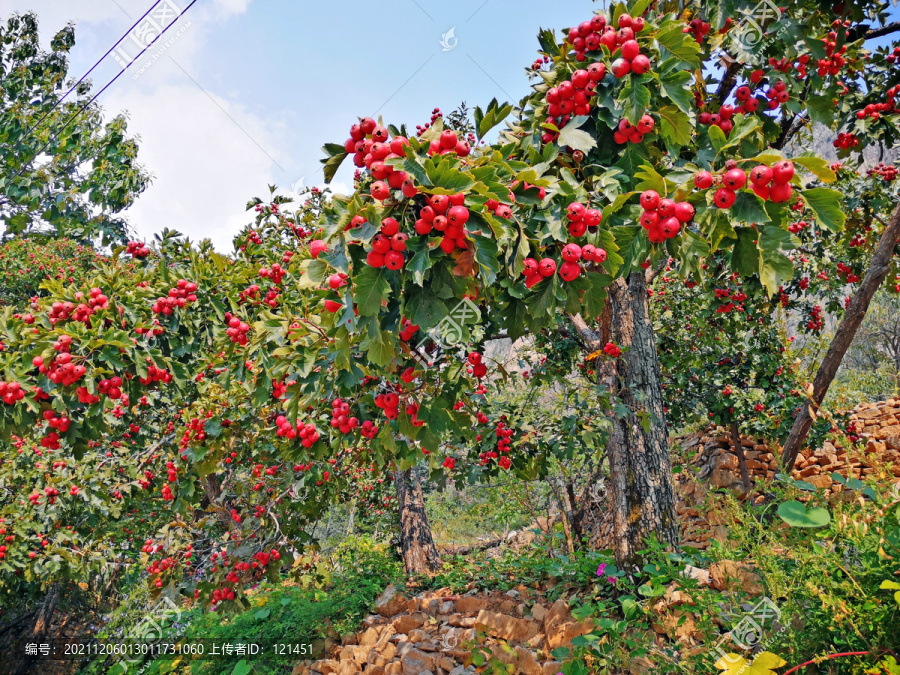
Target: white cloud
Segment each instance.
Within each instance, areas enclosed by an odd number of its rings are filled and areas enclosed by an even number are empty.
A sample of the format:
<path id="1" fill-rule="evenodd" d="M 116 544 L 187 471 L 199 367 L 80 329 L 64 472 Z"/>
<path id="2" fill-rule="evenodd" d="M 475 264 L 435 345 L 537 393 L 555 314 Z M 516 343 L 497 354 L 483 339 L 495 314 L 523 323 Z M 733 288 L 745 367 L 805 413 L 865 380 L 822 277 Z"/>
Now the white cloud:
<path id="1" fill-rule="evenodd" d="M 129 133 L 140 135 L 140 160 L 156 178 L 126 214 L 133 227 L 146 239 L 166 227 L 177 230 L 196 240 L 209 237 L 221 252 L 231 251 L 231 239 L 242 226 L 252 220 L 252 213 L 245 213 L 246 202 L 255 196 L 266 197 L 268 184 L 283 183 L 281 172 L 248 135 L 269 152 L 278 146 L 263 121 L 240 106 L 214 95 L 215 100 L 233 118 L 234 122 L 193 84 L 160 86 L 149 93 L 135 90 L 108 98 L 104 106 L 111 114 L 126 109 L 129 113 Z"/>

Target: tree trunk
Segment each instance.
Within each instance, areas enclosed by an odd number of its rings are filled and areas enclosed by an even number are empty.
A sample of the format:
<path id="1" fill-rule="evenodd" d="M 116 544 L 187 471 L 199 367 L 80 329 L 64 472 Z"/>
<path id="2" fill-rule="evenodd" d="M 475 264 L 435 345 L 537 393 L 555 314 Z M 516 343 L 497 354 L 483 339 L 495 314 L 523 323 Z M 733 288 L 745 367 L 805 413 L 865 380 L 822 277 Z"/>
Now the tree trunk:
<path id="1" fill-rule="evenodd" d="M 394 470 L 394 480 L 398 496 L 401 552 L 405 570 L 408 575 L 432 573 L 440 567 L 441 561 L 433 539 L 425 509 L 423 495 L 420 483 L 415 471 L 411 469 L 404 471 Z"/>
<path id="2" fill-rule="evenodd" d="M 731 420 L 731 432 L 735 455 L 737 456 L 741 475 L 745 493 L 750 493 L 752 486 L 741 441 L 737 421 Z"/>
<path id="3" fill-rule="evenodd" d="M 804 403 L 796 417 L 782 451 L 781 459 L 786 473 L 790 473 L 812 425 L 813 419 L 810 413 L 810 403 L 817 409 L 821 405 L 845 355 L 855 336 L 856 332 L 865 316 L 873 296 L 888 274 L 895 247 L 900 239 L 900 206 L 898 204 L 883 232 L 877 248 L 862 283 L 850 302 L 823 361 L 820 365 L 813 383 L 811 395 Z"/>
<path id="4" fill-rule="evenodd" d="M 40 643 L 48 637 L 47 633 L 50 627 L 53 615 L 59 601 L 61 589 L 59 584 L 54 584 L 48 591 L 41 604 L 31 631 L 27 636 L 22 638 L 21 643 Z M 24 675 L 31 672 L 38 662 L 45 657 L 38 656 L 24 656 L 10 675 Z M 42 668 L 38 668 L 32 672 L 39 672 Z"/>
<path id="5" fill-rule="evenodd" d="M 611 340 L 626 352 L 613 363 L 598 367 L 599 378 L 629 411 L 625 416 L 612 418 L 612 429 L 607 450 L 610 474 L 607 487 L 612 512 L 614 553 L 618 567 L 631 567 L 639 562 L 638 552 L 644 547 L 648 538 L 654 536 L 664 545 L 675 546 L 678 540 L 673 480 L 670 462 L 658 357 L 649 310 L 646 278 L 643 272 L 633 272 L 627 280 L 619 279 L 610 288 Z M 601 336 L 588 328 L 581 317 L 571 317 L 586 341 L 596 349 L 602 348 Z"/>

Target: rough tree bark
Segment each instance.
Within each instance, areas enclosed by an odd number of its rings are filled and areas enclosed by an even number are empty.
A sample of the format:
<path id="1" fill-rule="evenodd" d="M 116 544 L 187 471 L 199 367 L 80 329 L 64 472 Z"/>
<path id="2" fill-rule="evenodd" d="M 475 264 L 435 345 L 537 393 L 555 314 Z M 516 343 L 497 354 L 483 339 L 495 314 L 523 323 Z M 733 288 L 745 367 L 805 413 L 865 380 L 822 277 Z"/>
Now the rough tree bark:
<path id="1" fill-rule="evenodd" d="M 852 342 L 861 323 L 865 316 L 873 296 L 888 274 L 895 248 L 900 240 L 900 206 L 898 204 L 883 232 L 866 274 L 859 288 L 852 298 L 827 352 L 817 372 L 813 383 L 811 396 L 806 400 L 797 415 L 782 451 L 782 463 L 786 472 L 792 471 L 795 461 L 812 425 L 813 419 L 810 414 L 811 403 L 816 409 L 821 405 L 845 355 Z"/>
<path id="2" fill-rule="evenodd" d="M 613 544 L 617 565 L 628 568 L 639 562 L 638 555 L 649 537 L 654 536 L 664 544 L 675 546 L 679 540 L 675 512 L 675 499 L 666 428 L 658 356 L 649 310 L 646 276 L 641 272 L 633 272 L 627 280 L 619 279 L 610 287 L 611 339 L 620 347 L 629 349 L 603 373 L 603 381 L 611 392 L 629 411 L 625 416 L 612 418 L 612 429 L 607 450 L 609 465 L 608 493 L 613 514 Z M 585 339 L 600 349 L 599 335 L 588 329 L 581 317 L 573 317 L 573 321 Z"/>
<path id="3" fill-rule="evenodd" d="M 746 462 L 746 458 L 744 454 L 737 422 L 733 419 L 731 422 L 731 435 L 735 454 L 738 458 L 739 466 L 745 493 L 749 493 L 752 488 L 752 484 Z"/>
<path id="4" fill-rule="evenodd" d="M 35 621 L 29 634 L 22 639 L 22 644 L 28 643 L 38 643 L 47 638 L 52 618 L 60 597 L 61 589 L 59 584 L 54 584 L 48 591 L 36 613 Z M 37 665 L 43 657 L 39 656 L 25 656 L 10 673 L 10 675 L 25 675 L 31 672 L 39 672 L 43 669 Z"/>
<path id="5" fill-rule="evenodd" d="M 393 475 L 398 497 L 401 553 L 406 574 L 427 574 L 437 570 L 441 563 L 439 554 L 434 543 L 425 508 L 423 494 L 419 480 L 413 469 L 402 471 L 397 469 Z"/>

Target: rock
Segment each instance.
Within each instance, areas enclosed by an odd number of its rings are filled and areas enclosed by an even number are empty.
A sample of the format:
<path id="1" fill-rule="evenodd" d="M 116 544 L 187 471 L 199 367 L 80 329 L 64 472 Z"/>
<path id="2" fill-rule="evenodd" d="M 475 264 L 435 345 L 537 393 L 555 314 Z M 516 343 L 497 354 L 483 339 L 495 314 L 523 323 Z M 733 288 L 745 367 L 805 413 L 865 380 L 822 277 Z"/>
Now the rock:
<path id="1" fill-rule="evenodd" d="M 453 601 L 445 601 L 439 604 L 439 613 L 444 615 L 453 613 L 455 605 Z"/>
<path id="2" fill-rule="evenodd" d="M 739 464 L 737 456 L 730 453 L 725 453 L 717 457 L 714 464 L 714 469 L 721 469 L 735 471 L 739 469 Z"/>
<path id="3" fill-rule="evenodd" d="M 320 661 L 315 664 L 317 670 L 324 675 L 331 675 L 338 672 L 340 665 L 338 661 L 331 659 L 328 660 Z"/>
<path id="4" fill-rule="evenodd" d="M 414 615 L 401 615 L 391 624 L 397 633 L 408 633 L 414 629 L 420 628 L 425 623 Z"/>
<path id="5" fill-rule="evenodd" d="M 358 635 L 357 645 L 365 647 L 371 647 L 375 645 L 378 640 L 379 632 L 376 628 L 368 628 L 366 631 Z"/>
<path id="6" fill-rule="evenodd" d="M 426 671 L 430 671 L 434 666 L 434 660 L 431 655 L 416 649 L 412 649 L 401 657 L 402 670 L 400 672 L 404 675 L 422 675 Z"/>
<path id="7" fill-rule="evenodd" d="M 554 661 L 548 661 L 543 664 L 542 671 L 543 675 L 556 675 L 561 670 L 562 666 L 562 662 Z"/>
<path id="8" fill-rule="evenodd" d="M 832 486 L 833 482 L 832 478 L 828 475 L 817 475 L 808 477 L 807 482 L 808 482 L 817 488 L 829 488 Z"/>
<path id="9" fill-rule="evenodd" d="M 489 602 L 480 597 L 468 596 L 463 596 L 455 601 L 456 611 L 463 614 L 473 614 L 489 607 Z"/>
<path id="10" fill-rule="evenodd" d="M 419 643 L 427 640 L 429 636 L 423 631 L 419 629 L 415 629 L 408 632 L 408 640 L 413 643 Z"/>
<path id="11" fill-rule="evenodd" d="M 764 593 L 764 589 L 759 577 L 748 564 L 727 560 L 711 564 L 710 571 L 713 587 L 720 591 L 727 590 L 732 590 L 736 587 L 751 595 L 760 595 Z"/>
<path id="12" fill-rule="evenodd" d="M 717 487 L 725 488 L 729 487 L 738 480 L 735 474 L 731 471 L 723 469 L 714 469 L 711 476 L 711 483 Z"/>
<path id="13" fill-rule="evenodd" d="M 695 579 L 702 585 L 710 585 L 712 580 L 710 572 L 707 570 L 689 565 L 686 565 L 682 575 Z"/>
<path id="14" fill-rule="evenodd" d="M 406 610 L 407 608 L 408 599 L 391 584 L 385 590 L 376 601 L 375 609 L 379 615 L 386 617 L 392 617 Z"/>
<path id="15" fill-rule="evenodd" d="M 633 675 L 652 675 L 656 666 L 651 660 L 646 657 L 641 657 L 636 659 L 631 660 L 628 665 L 628 671 Z"/>
<path id="16" fill-rule="evenodd" d="M 532 607 L 532 615 L 535 620 L 542 623 L 548 612 L 548 610 L 542 605 L 538 603 Z"/>
<path id="17" fill-rule="evenodd" d="M 589 633 L 593 629 L 594 625 L 592 619 L 586 619 L 585 621 L 579 622 L 570 622 L 547 629 L 546 639 L 548 648 L 552 650 L 560 646 L 569 646 L 574 638 Z"/>
<path id="18" fill-rule="evenodd" d="M 528 619 L 518 619 L 505 615 L 481 609 L 477 617 L 476 624 L 484 627 L 484 631 L 494 636 L 510 641 L 525 643 L 539 631 L 538 624 Z"/>

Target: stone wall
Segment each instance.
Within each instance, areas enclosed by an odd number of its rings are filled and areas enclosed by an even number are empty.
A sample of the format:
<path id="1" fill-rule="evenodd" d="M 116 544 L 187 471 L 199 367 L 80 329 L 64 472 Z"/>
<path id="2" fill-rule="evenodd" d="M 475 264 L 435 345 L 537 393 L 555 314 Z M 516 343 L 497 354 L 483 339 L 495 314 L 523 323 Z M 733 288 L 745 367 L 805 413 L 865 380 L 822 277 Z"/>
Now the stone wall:
<path id="1" fill-rule="evenodd" d="M 705 506 L 711 490 L 728 489 L 740 495 L 743 491 L 738 459 L 730 436 L 723 427 L 712 427 L 705 431 L 675 440 L 677 457 L 673 460 L 676 465 L 681 461 L 698 470 L 675 474 L 678 491 L 677 509 L 682 525 L 682 540 L 687 545 L 706 548 L 710 539 L 721 539 L 728 535 L 721 510 Z M 900 477 L 900 399 L 890 399 L 883 402 L 862 404 L 851 412 L 850 419 L 865 443 L 863 450 L 847 447 L 841 441 L 827 442 L 818 450 L 803 449 L 798 458 L 791 476 L 825 490 L 826 497 L 841 492 L 844 486 L 834 481 L 831 476 L 835 472 L 846 478 L 865 478 L 891 465 L 890 472 L 893 477 Z M 764 439 L 741 436 L 741 443 L 751 481 L 772 480 L 779 468 L 780 446 Z M 751 493 L 751 498 L 761 498 Z"/>

